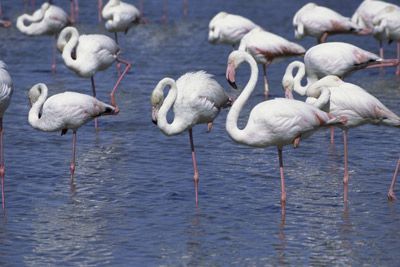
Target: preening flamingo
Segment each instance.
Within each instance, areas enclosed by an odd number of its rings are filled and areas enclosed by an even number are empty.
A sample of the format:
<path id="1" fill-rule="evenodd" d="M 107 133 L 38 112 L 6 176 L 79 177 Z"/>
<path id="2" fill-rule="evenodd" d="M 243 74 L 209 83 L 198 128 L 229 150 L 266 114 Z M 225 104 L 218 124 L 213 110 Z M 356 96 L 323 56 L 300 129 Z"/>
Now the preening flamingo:
<path id="1" fill-rule="evenodd" d="M 196 159 L 192 133 L 192 127 L 197 124 L 208 123 L 208 130 L 211 130 L 211 126 L 213 121 L 219 113 L 221 109 L 230 105 L 230 100 L 224 90 L 218 82 L 213 79 L 211 75 L 203 71 L 198 71 L 184 74 L 176 81 L 170 78 L 164 78 L 159 82 L 153 91 L 151 96 L 152 112 L 152 120 L 166 136 L 176 135 L 188 130 L 192 154 L 192 158 L 194 170 L 194 180 L 196 207 L 198 203 L 198 192 L 199 174 Z M 167 122 L 167 113 L 172 107 L 175 116 L 172 123 Z M 163 91 L 166 86 L 171 87 L 165 100 Z"/>
<path id="2" fill-rule="evenodd" d="M 364 0 L 359 6 L 356 10 L 351 19 L 352 21 L 356 23 L 366 31 L 373 33 L 373 27 L 374 29 L 373 21 L 376 15 L 380 13 L 384 9 L 387 7 L 400 8 L 393 4 L 378 0 Z M 379 34 L 375 34 L 374 36 L 379 42 L 379 54 L 381 58 L 384 58 L 384 53 L 382 44 L 383 40 Z"/>
<path id="3" fill-rule="evenodd" d="M 278 61 L 284 57 L 299 56 L 304 55 L 306 50 L 300 45 L 289 41 L 282 37 L 264 30 L 261 28 L 255 28 L 244 35 L 240 42 L 238 50 L 247 52 L 251 54 L 254 58 L 256 62 L 263 65 L 264 87 L 264 93 L 267 99 L 269 92 L 269 88 L 266 75 L 266 70 L 267 66 L 274 62 Z"/>
<path id="4" fill-rule="evenodd" d="M 79 127 L 86 123 L 94 118 L 105 115 L 115 115 L 119 112 L 115 107 L 98 100 L 94 97 L 83 94 L 72 92 L 66 92 L 54 95 L 48 98 L 48 89 L 46 85 L 42 83 L 40 83 L 33 86 L 29 91 L 29 98 L 31 105 L 28 120 L 31 126 L 36 129 L 47 132 L 61 131 L 61 135 L 65 135 L 70 128 L 73 131 L 72 158 L 70 166 L 71 179 L 73 178 L 75 167 L 76 141 L 76 133 Z"/>
<path id="5" fill-rule="evenodd" d="M 259 26 L 254 23 L 248 19 L 238 15 L 231 14 L 224 12 L 220 12 L 213 17 L 209 24 L 209 30 L 208 41 L 213 44 L 228 44 L 234 46 L 239 43 L 242 37 L 251 30 Z"/>
<path id="6" fill-rule="evenodd" d="M 119 0 L 109 0 L 102 10 L 102 17 L 106 20 L 105 27 L 109 32 L 113 32 L 115 35 L 115 40 L 118 44 L 117 32 L 123 32 L 127 33 L 130 28 L 134 25 L 140 23 L 141 15 L 138 9 L 133 5 L 123 2 Z"/>
<path id="7" fill-rule="evenodd" d="M 336 76 L 329 75 L 323 78 L 309 86 L 306 91 L 307 98 L 306 102 L 328 112 L 335 117 L 340 118 L 344 122 L 339 127 L 343 128 L 344 148 L 344 184 L 347 185 L 349 177 L 348 170 L 348 129 L 369 123 L 371 124 L 391 126 L 400 128 L 400 117 L 390 110 L 375 97 L 360 87 L 353 84 L 344 82 Z M 393 191 L 394 184 L 393 182 L 388 194 L 388 198 L 393 199 L 395 198 Z"/>
<path id="8" fill-rule="evenodd" d="M 111 103 L 118 110 L 115 99 L 115 93 L 122 79 L 130 68 L 131 64 L 119 57 L 120 49 L 114 40 L 105 35 L 98 34 L 80 35 L 77 29 L 73 27 L 67 27 L 61 31 L 60 35 L 57 42 L 57 47 L 62 53 L 62 57 L 67 67 L 72 70 L 81 77 L 91 78 L 93 96 L 96 97 L 96 90 L 94 80 L 95 73 L 106 69 L 116 61 L 126 65 L 125 69 L 119 77 L 110 94 L 111 98 Z"/>
<path id="9" fill-rule="evenodd" d="M 3 117 L 5 112 L 9 105 L 13 91 L 13 83 L 11 78 L 7 70 L 7 66 L 4 62 L 0 60 L 0 175 L 1 181 L 2 199 L 2 203 L 3 211 L 5 208 L 5 195 L 4 186 L 5 166 L 4 162 L 3 141 Z"/>
<path id="10" fill-rule="evenodd" d="M 380 39 L 388 40 L 389 44 L 393 41 L 397 41 L 397 60 L 400 60 L 400 9 L 392 6 L 387 6 L 376 15 L 373 20 L 373 27 L 374 25 L 373 32 L 374 36 L 379 36 Z M 400 76 L 400 67 L 398 64 L 396 74 Z"/>
<path id="11" fill-rule="evenodd" d="M 46 2 L 42 4 L 41 8 L 35 11 L 32 15 L 24 14 L 18 17 L 16 27 L 23 33 L 30 36 L 45 35 L 50 35 L 54 36 L 56 41 L 58 33 L 65 27 L 70 23 L 68 16 L 62 8 L 55 6 Z M 52 64 L 51 66 L 53 73 L 56 68 L 55 50 L 55 46 L 54 44 Z"/>
<path id="12" fill-rule="evenodd" d="M 293 25 L 295 29 L 295 38 L 300 39 L 307 35 L 317 38 L 318 43 L 324 43 L 329 35 L 337 34 L 350 33 L 361 33 L 363 29 L 355 23 L 350 20 L 352 19 L 345 17 L 333 10 L 323 6 L 320 6 L 314 3 L 308 3 L 297 11 L 293 19 Z"/>
<path id="13" fill-rule="evenodd" d="M 249 54 L 242 51 L 234 51 L 229 55 L 226 75 L 228 82 L 235 88 L 235 70 L 242 62 L 246 61 L 250 65 L 251 71 L 251 75 L 247 84 L 239 96 L 233 103 L 227 116 L 226 125 L 226 129 L 230 137 L 236 142 L 254 147 L 261 147 L 276 146 L 278 151 L 281 181 L 281 195 L 282 211 L 284 212 L 286 197 L 282 152 L 283 146 L 293 144 L 295 148 L 299 145 L 300 139 L 306 138 L 321 127 L 340 122 L 334 118 L 330 118 L 328 114 L 309 104 L 292 99 L 278 98 L 271 100 L 262 102 L 255 106 L 251 111 L 246 125 L 243 129 L 239 129 L 237 124 L 240 113 L 255 88 L 258 76 L 258 69 L 255 59 Z"/>

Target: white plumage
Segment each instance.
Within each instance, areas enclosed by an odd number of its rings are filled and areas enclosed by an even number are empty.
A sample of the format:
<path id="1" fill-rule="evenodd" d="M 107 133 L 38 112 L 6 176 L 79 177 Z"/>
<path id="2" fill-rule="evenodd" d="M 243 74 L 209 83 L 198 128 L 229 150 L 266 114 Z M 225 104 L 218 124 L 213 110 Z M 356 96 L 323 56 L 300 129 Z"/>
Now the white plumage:
<path id="1" fill-rule="evenodd" d="M 141 15 L 138 9 L 133 5 L 123 2 L 119 0 L 110 0 L 103 8 L 102 13 L 102 17 L 106 20 L 105 27 L 109 32 L 127 32 L 132 25 L 139 23 Z"/>

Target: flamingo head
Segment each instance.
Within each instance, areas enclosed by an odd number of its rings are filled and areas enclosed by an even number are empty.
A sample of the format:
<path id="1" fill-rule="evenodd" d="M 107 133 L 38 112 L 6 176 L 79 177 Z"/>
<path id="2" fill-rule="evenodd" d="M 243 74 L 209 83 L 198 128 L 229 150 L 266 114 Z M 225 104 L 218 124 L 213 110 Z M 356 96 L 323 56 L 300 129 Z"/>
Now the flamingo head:
<path id="1" fill-rule="evenodd" d="M 163 103 L 164 99 L 163 92 L 158 90 L 154 90 L 151 96 L 152 114 L 152 122 L 157 125 L 157 122 L 158 112 L 160 108 Z"/>
<path id="2" fill-rule="evenodd" d="M 232 52 L 231 53 L 228 58 L 226 73 L 226 78 L 228 82 L 233 88 L 237 89 L 237 86 L 235 82 L 235 72 L 236 68 L 238 68 L 240 64 L 246 60 L 246 57 L 252 57 L 246 52 L 237 50 Z"/>
<path id="3" fill-rule="evenodd" d="M 31 88 L 28 93 L 29 103 L 30 101 L 30 106 L 33 106 L 34 103 L 36 103 L 41 94 L 41 91 L 40 86 L 35 86 Z"/>
<path id="4" fill-rule="evenodd" d="M 286 74 L 283 76 L 282 83 L 282 87 L 285 93 L 285 97 L 289 99 L 294 99 L 293 94 L 292 92 L 294 87 L 294 83 L 293 76 L 288 74 Z"/>

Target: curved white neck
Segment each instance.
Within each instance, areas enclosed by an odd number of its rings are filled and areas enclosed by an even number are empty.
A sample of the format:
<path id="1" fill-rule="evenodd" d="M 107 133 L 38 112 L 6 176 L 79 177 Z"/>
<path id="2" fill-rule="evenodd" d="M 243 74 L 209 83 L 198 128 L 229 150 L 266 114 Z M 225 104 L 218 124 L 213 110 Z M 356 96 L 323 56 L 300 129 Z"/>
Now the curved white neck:
<path id="1" fill-rule="evenodd" d="M 77 65 L 76 59 L 73 59 L 71 55 L 74 48 L 78 45 L 79 39 L 79 33 L 77 29 L 72 27 L 67 27 L 61 32 L 59 37 L 57 41 L 57 47 L 61 52 L 62 50 L 62 56 L 64 60 L 66 65 L 69 67 L 73 67 Z"/>
<path id="2" fill-rule="evenodd" d="M 34 85 L 31 90 L 36 88 L 40 90 L 40 95 L 37 100 L 38 101 L 34 102 L 29 112 L 28 119 L 28 120 L 32 127 L 45 131 L 50 131 L 53 129 L 49 128 L 49 124 L 46 123 L 44 118 L 45 116 L 40 117 L 39 119 L 39 115 L 43 105 L 47 98 L 48 94 L 48 89 L 46 85 L 42 83 L 41 83 Z"/>
<path id="3" fill-rule="evenodd" d="M 288 89 L 293 90 L 297 93 L 303 96 L 306 94 L 306 91 L 308 87 L 312 82 L 307 76 L 307 84 L 304 86 L 300 85 L 303 78 L 306 74 L 305 69 L 305 64 L 299 61 L 295 61 L 291 63 L 290 63 L 286 69 L 283 80 L 288 79 L 292 80 L 293 84 L 293 88 Z M 293 70 L 297 67 L 297 71 L 295 76 L 293 78 Z"/>
<path id="4" fill-rule="evenodd" d="M 239 129 L 237 123 L 240 113 L 243 107 L 249 98 L 255 87 L 257 82 L 258 76 L 258 69 L 257 64 L 253 57 L 246 53 L 244 60 L 250 65 L 251 71 L 250 79 L 243 90 L 239 96 L 234 102 L 227 116 L 226 125 L 226 129 L 228 133 L 232 139 L 238 142 L 247 142 L 248 140 L 246 131 L 246 127 L 243 129 Z"/>
<path id="5" fill-rule="evenodd" d="M 42 27 L 42 26 L 37 23 L 39 22 L 44 18 L 45 10 L 39 9 L 32 14 L 34 15 L 24 14 L 22 15 L 17 18 L 17 22 L 16 25 L 19 30 L 23 33 L 28 34 L 34 34 L 38 29 Z M 25 24 L 25 22 L 28 22 L 28 25 Z"/>
<path id="6" fill-rule="evenodd" d="M 167 118 L 167 114 L 175 102 L 177 97 L 177 88 L 176 83 L 173 79 L 169 78 L 165 78 L 159 82 L 155 90 L 161 91 L 161 95 L 166 86 L 170 86 L 170 90 L 169 90 L 168 94 L 159 110 L 157 118 L 157 124 L 164 134 L 169 135 L 175 135 L 180 133 L 185 130 L 187 125 L 185 125 L 181 119 L 175 115 L 172 123 L 168 123 Z"/>

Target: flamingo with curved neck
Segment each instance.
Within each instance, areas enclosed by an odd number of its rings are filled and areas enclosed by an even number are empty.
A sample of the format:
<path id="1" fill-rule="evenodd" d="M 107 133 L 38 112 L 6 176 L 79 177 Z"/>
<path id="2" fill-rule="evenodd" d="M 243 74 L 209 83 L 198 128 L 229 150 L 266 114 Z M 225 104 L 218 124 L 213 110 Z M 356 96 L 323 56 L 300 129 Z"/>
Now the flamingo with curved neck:
<path id="1" fill-rule="evenodd" d="M 30 89 L 28 94 L 31 105 L 28 117 L 28 120 L 31 126 L 36 129 L 47 132 L 60 131 L 63 136 L 70 128 L 73 132 L 72 160 L 70 165 L 71 179 L 73 179 L 75 169 L 76 135 L 77 129 L 94 118 L 105 115 L 114 115 L 118 114 L 118 110 L 114 107 L 87 95 L 73 92 L 66 92 L 54 95 L 48 98 L 48 89 L 46 85 L 41 83 L 35 85 Z"/>
<path id="2" fill-rule="evenodd" d="M 222 108 L 229 106 L 230 100 L 220 85 L 210 75 L 203 71 L 188 73 L 180 77 L 177 81 L 167 77 L 159 81 L 159 82 L 153 91 L 151 96 L 152 110 L 152 120 L 166 136 L 177 135 L 188 129 L 192 155 L 192 159 L 194 171 L 194 180 L 196 207 L 198 204 L 198 190 L 199 176 L 193 140 L 192 127 L 198 124 L 207 123 L 209 132 L 211 129 L 212 123 Z M 167 120 L 167 114 L 172 107 L 175 115 L 171 124 Z M 163 89 L 170 86 L 168 94 L 164 100 Z"/>
<path id="3" fill-rule="evenodd" d="M 242 129 L 238 128 L 237 122 L 241 111 L 255 88 L 258 76 L 258 70 L 256 62 L 251 55 L 243 51 L 234 51 L 229 55 L 226 76 L 228 81 L 235 89 L 235 70 L 242 62 L 246 62 L 250 65 L 251 71 L 250 79 L 241 93 L 232 106 L 227 116 L 226 123 L 226 129 L 230 137 L 236 142 L 255 147 L 261 147 L 276 146 L 278 150 L 281 180 L 281 200 L 283 214 L 285 209 L 286 196 L 283 163 L 282 150 L 284 145 L 293 144 L 295 148 L 298 146 L 301 138 L 306 138 L 322 126 L 326 126 L 339 123 L 339 120 L 330 118 L 328 114 L 306 103 L 292 99 L 280 98 L 262 102 L 255 106 L 251 111 L 246 126 Z"/>

